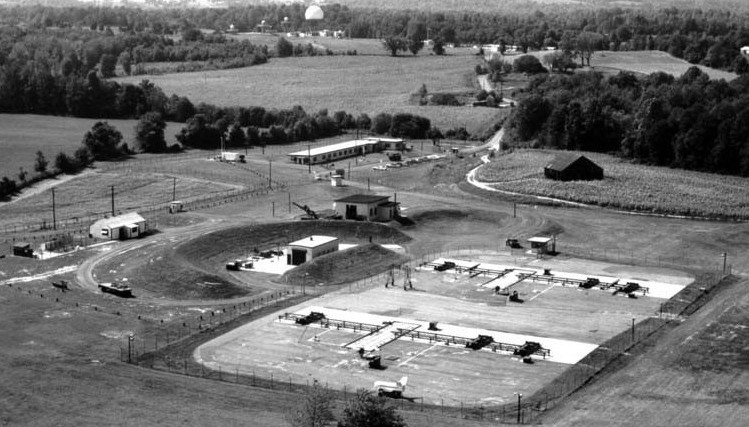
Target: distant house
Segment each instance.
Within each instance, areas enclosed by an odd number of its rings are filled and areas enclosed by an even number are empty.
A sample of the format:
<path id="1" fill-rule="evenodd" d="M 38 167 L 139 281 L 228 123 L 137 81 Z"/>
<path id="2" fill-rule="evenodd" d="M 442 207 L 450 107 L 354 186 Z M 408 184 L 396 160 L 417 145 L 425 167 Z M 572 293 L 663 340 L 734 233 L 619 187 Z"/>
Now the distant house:
<path id="1" fill-rule="evenodd" d="M 128 213 L 101 219 L 93 223 L 90 227 L 89 236 L 93 238 L 99 238 L 109 240 L 122 240 L 141 236 L 148 229 L 146 221 L 142 216 L 135 212 Z"/>
<path id="2" fill-rule="evenodd" d="M 544 174 L 547 178 L 561 181 L 582 180 L 602 180 L 604 176 L 602 168 L 584 156 L 576 154 L 566 153 L 558 155 L 549 163 L 544 167 Z"/>
<path id="3" fill-rule="evenodd" d="M 749 56 L 749 46 L 745 46 L 740 48 L 740 53 L 744 56 Z"/>
<path id="4" fill-rule="evenodd" d="M 359 219 L 379 221 L 388 221 L 394 219 L 399 213 L 398 203 L 390 201 L 388 196 L 370 195 L 358 194 L 342 198 L 334 201 L 334 209 L 338 213 L 345 219 Z"/>

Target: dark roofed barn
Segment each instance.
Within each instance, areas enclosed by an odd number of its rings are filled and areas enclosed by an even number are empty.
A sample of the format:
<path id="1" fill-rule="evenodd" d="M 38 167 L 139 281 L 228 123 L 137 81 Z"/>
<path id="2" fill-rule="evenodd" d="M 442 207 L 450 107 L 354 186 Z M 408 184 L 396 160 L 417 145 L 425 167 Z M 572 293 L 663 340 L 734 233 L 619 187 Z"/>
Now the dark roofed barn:
<path id="1" fill-rule="evenodd" d="M 549 163 L 544 167 L 544 174 L 547 178 L 561 181 L 582 180 L 598 180 L 603 179 L 603 169 L 586 157 L 581 155 L 564 153 L 558 155 Z"/>

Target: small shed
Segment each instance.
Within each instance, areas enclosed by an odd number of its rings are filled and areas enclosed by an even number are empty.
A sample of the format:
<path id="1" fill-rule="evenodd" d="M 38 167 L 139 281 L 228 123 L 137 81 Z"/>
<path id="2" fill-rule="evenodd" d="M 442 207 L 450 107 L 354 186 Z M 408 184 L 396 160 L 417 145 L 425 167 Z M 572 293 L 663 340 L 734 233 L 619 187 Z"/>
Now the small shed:
<path id="1" fill-rule="evenodd" d="M 549 244 L 552 242 L 552 238 L 548 237 L 532 237 L 527 240 L 530 244 L 531 250 L 539 254 L 545 254 L 550 252 Z M 551 251 L 555 250 L 552 247 Z"/>
<path id="2" fill-rule="evenodd" d="M 288 244 L 287 259 L 287 265 L 300 265 L 322 255 L 337 251 L 339 243 L 338 238 L 330 236 L 314 235 Z"/>
<path id="3" fill-rule="evenodd" d="M 544 168 L 544 174 L 546 178 L 563 181 L 582 180 L 598 180 L 603 179 L 604 173 L 602 168 L 583 155 L 563 153 L 558 155 L 549 163 Z"/>
<path id="4" fill-rule="evenodd" d="M 388 221 L 394 219 L 399 213 L 399 203 L 389 201 L 389 196 L 373 195 L 358 194 L 335 200 L 333 209 L 345 219 L 359 219 L 379 221 Z"/>
<path id="5" fill-rule="evenodd" d="M 101 219 L 93 223 L 90 227 L 89 236 L 93 238 L 99 238 L 107 240 L 123 240 L 140 236 L 148 230 L 146 220 L 136 212 L 128 213 Z"/>
<path id="6" fill-rule="evenodd" d="M 13 244 L 12 251 L 14 256 L 17 256 L 33 258 L 34 254 L 33 253 L 33 249 L 30 243 L 22 242 L 17 242 Z"/>
<path id="7" fill-rule="evenodd" d="M 740 51 L 741 55 L 745 56 L 749 56 L 749 46 L 744 46 L 740 48 Z"/>

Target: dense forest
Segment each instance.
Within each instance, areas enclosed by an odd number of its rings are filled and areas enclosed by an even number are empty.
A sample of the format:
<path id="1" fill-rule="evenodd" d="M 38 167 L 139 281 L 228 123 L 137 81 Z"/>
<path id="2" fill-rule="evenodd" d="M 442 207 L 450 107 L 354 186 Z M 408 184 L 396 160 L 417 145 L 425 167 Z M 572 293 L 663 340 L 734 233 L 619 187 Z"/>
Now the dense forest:
<path id="1" fill-rule="evenodd" d="M 679 78 L 660 72 L 642 78 L 626 72 L 607 78 L 596 72 L 581 72 L 570 75 L 554 74 L 539 75 L 530 82 L 516 111 L 507 125 L 508 136 L 517 142 L 530 141 L 533 146 L 615 153 L 645 163 L 728 174 L 749 175 L 749 75 L 744 75 L 728 83 L 723 80 L 710 80 L 707 75 L 696 67 L 692 67 Z"/>

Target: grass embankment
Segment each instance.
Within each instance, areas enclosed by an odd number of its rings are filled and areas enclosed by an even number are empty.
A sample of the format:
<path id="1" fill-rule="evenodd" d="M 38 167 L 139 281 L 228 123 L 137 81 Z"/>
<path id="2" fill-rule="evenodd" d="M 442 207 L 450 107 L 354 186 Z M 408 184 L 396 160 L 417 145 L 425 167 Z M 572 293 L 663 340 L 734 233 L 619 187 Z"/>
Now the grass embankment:
<path id="1" fill-rule="evenodd" d="M 695 66 L 707 74 L 713 79 L 723 79 L 730 81 L 738 76 L 734 73 L 720 70 L 700 65 L 696 65 L 675 57 L 665 52 L 657 51 L 603 51 L 595 53 L 591 59 L 591 68 L 600 71 L 612 71 L 616 73 L 620 71 L 629 71 L 641 74 L 649 74 L 661 71 L 680 78 L 690 67 Z"/>
<path id="2" fill-rule="evenodd" d="M 331 113 L 342 110 L 354 115 L 366 113 L 372 116 L 382 112 L 393 113 L 411 113 L 429 118 L 435 126 L 446 129 L 458 126 L 466 127 L 470 133 L 481 133 L 497 120 L 501 110 L 486 108 L 427 106 L 409 105 L 410 94 L 425 84 L 429 93 L 474 90 L 474 67 L 480 60 L 468 50 L 462 51 L 458 54 L 446 56 L 328 56 L 285 58 L 275 58 L 267 64 L 246 68 L 205 72 L 166 74 L 159 76 L 149 76 L 149 80 L 169 94 L 174 93 L 187 97 L 194 103 L 204 102 L 222 106 L 261 106 L 267 109 L 273 108 L 286 109 L 299 105 L 309 112 L 327 109 Z M 115 79 L 121 82 L 137 84 L 142 76 Z"/>
<path id="3" fill-rule="evenodd" d="M 651 213 L 727 219 L 749 219 L 749 179 L 745 178 L 634 164 L 613 156 L 596 153 L 582 153 L 603 168 L 605 179 L 598 181 L 579 181 L 563 182 L 546 179 L 543 174 L 544 167 L 558 152 L 546 150 L 517 150 L 496 158 L 478 171 L 478 179 L 494 183 L 493 187 L 502 190 L 531 195 L 548 197 L 611 208 Z"/>
<path id="4" fill-rule="evenodd" d="M 270 281 L 274 276 L 261 273 L 243 274 L 241 282 L 225 270 L 225 263 L 234 259 L 247 257 L 255 251 L 281 248 L 292 241 L 311 235 L 326 235 L 338 237 L 343 243 L 368 243 L 371 235 L 373 243 L 399 243 L 409 241 L 410 237 L 388 226 L 376 223 L 341 221 L 304 221 L 232 227 L 197 237 L 175 247 L 129 252 L 99 265 L 96 270 L 96 278 L 101 281 L 127 281 L 134 289 L 143 290 L 153 295 L 174 299 L 222 299 L 254 294 L 274 286 Z M 379 273 L 400 259 L 394 254 L 386 256 L 376 251 L 369 251 L 374 255 L 354 257 L 350 264 L 351 274 L 347 276 L 336 271 L 335 280 L 324 262 L 310 272 L 316 283 L 337 284 L 347 280 L 355 280 Z M 310 266 L 302 266 L 303 274 Z M 286 280 L 276 281 L 285 284 Z M 288 281 L 293 285 L 299 282 Z"/>

